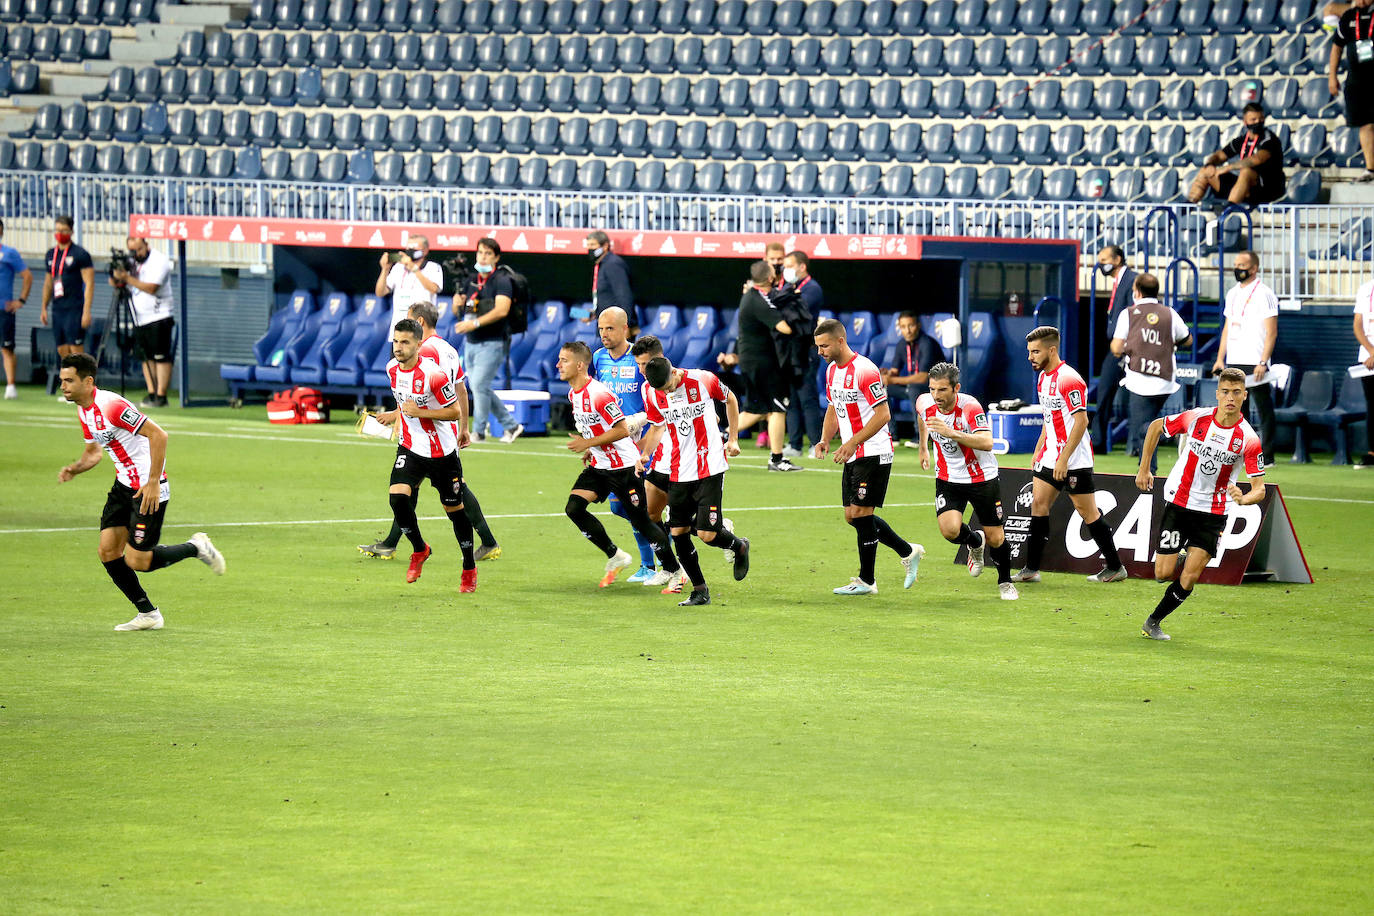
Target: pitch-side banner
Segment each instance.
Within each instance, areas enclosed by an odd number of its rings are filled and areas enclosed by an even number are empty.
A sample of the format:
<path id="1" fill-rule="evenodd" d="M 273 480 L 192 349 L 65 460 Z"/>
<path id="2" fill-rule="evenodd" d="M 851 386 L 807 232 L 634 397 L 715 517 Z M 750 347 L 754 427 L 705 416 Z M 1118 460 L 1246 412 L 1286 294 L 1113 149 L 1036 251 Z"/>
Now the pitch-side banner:
<path id="1" fill-rule="evenodd" d="M 378 249 L 404 249 L 412 235 L 425 235 L 434 251 L 472 250 L 480 237 L 495 237 L 505 253 L 583 254 L 587 229 L 570 228 L 488 227 L 330 220 L 162 216 L 134 214 L 129 222 L 131 236 L 150 239 Z M 881 260 L 920 259 L 922 235 L 821 235 L 746 233 L 608 231 L 618 252 L 630 255 L 762 259 L 767 243 L 780 240 L 787 250 L 801 250 L 816 258 L 837 257 Z"/>
<path id="2" fill-rule="evenodd" d="M 1248 506 L 1231 506 L 1217 552 L 1199 581 L 1210 584 L 1240 584 L 1245 581 L 1313 582 L 1279 487 L 1270 484 L 1261 503 Z M 1157 477 L 1153 494 L 1139 492 L 1133 476 L 1095 473 L 1097 505 L 1113 528 L 1117 549 L 1132 578 L 1152 578 L 1164 502 L 1162 494 L 1163 477 Z M 1041 565 L 1042 571 L 1093 574 L 1103 566 L 1095 544 L 1067 495 L 1061 495 L 1053 504 L 1050 515 L 1051 534 Z M 1002 468 L 1000 474 L 1002 500 L 1006 514 L 1005 533 L 1012 550 L 1012 568 L 1021 568 L 1030 528 L 1032 473 L 1026 469 Z M 962 549 L 956 562 L 964 562 Z"/>

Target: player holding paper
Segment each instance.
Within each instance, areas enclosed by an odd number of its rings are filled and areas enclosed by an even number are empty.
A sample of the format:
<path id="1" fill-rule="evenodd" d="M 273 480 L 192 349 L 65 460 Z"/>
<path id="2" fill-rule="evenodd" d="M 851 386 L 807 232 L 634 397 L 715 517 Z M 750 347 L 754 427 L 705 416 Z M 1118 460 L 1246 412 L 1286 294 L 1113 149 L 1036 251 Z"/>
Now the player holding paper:
<path id="1" fill-rule="evenodd" d="M 1142 634 L 1157 641 L 1171 638 L 1160 630 L 1160 622 L 1187 600 L 1205 567 L 1216 554 L 1219 538 L 1225 527 L 1228 499 L 1238 505 L 1254 505 L 1265 498 L 1263 447 L 1259 438 L 1241 413 L 1247 393 L 1245 371 L 1232 367 L 1221 371 L 1217 388 L 1218 408 L 1197 408 L 1154 420 L 1148 427 L 1137 478 L 1138 489 L 1150 493 L 1154 479 L 1149 469 L 1152 456 L 1161 436 L 1187 434 L 1186 444 L 1164 485 L 1164 506 L 1155 565 L 1156 580 L 1172 581 L 1155 609 L 1142 624 Z M 1243 461 L 1252 489 L 1243 493 L 1235 483 L 1235 467 Z M 1179 551 L 1188 548 L 1181 574 L 1177 571 Z"/>

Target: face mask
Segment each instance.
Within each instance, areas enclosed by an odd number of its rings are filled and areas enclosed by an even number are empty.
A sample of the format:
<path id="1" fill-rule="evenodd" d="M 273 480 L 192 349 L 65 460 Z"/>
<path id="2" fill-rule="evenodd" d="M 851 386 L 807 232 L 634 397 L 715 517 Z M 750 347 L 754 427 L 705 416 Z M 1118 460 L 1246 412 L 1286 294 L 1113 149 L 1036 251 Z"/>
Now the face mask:
<path id="1" fill-rule="evenodd" d="M 1262 122 L 1245 125 L 1248 132 L 1254 135 L 1261 134 L 1264 130 L 1264 123 Z"/>
<path id="2" fill-rule="evenodd" d="M 493 265 L 477 263 L 474 267 L 477 273 L 484 275 L 488 274 L 493 270 Z"/>
<path id="3" fill-rule="evenodd" d="M 1116 266 L 1112 264 L 1100 264 L 1099 269 L 1104 276 L 1111 276 Z"/>
<path id="4" fill-rule="evenodd" d="M 588 256 L 593 260 L 597 260 L 603 252 L 603 248 L 597 247 L 588 251 Z"/>
<path id="5" fill-rule="evenodd" d="M 789 284 L 795 284 L 798 278 L 795 269 L 791 268 L 784 268 L 782 275 L 785 282 Z"/>
<path id="6" fill-rule="evenodd" d="M 408 252 L 408 253 L 412 260 L 417 262 L 423 260 L 425 256 L 425 252 L 417 249 Z"/>
<path id="7" fill-rule="evenodd" d="M 73 235 L 69 232 L 58 231 L 54 233 L 54 238 L 57 243 L 64 246 L 70 243 Z"/>
<path id="8" fill-rule="evenodd" d="M 1235 278 L 1238 282 L 1244 282 L 1250 275 L 1250 270 L 1243 268 L 1234 268 L 1233 271 Z"/>

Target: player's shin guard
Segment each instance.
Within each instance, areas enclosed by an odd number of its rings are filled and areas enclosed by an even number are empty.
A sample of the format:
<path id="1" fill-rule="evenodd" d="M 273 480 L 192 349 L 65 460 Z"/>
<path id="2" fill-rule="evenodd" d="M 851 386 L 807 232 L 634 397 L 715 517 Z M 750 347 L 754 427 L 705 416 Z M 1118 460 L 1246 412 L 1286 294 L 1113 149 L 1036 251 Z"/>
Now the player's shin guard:
<path id="1" fill-rule="evenodd" d="M 189 542 L 176 545 L 156 545 L 150 550 L 153 555 L 148 571 L 154 571 L 192 557 L 196 557 L 198 552 L 195 545 Z"/>
<path id="2" fill-rule="evenodd" d="M 1113 570 L 1120 569 L 1122 564 L 1113 539 L 1113 532 L 1103 516 L 1099 513 L 1099 518 L 1087 526 L 1088 531 L 1096 544 L 1105 562 L 1107 568 Z"/>
<path id="3" fill-rule="evenodd" d="M 1031 570 L 1039 570 L 1043 555 L 1049 536 L 1050 524 L 1048 516 L 1038 516 L 1032 515 L 1024 568 Z"/>
<path id="4" fill-rule="evenodd" d="M 402 536 L 400 524 L 394 521 L 388 535 L 380 542 L 385 546 L 392 548 L 396 548 Z M 413 513 L 418 503 L 419 494 L 417 490 L 412 492 L 410 502 Z"/>
<path id="5" fill-rule="evenodd" d="M 853 518 L 849 522 L 856 531 L 859 559 L 859 579 L 868 584 L 875 584 L 875 566 L 879 534 L 873 516 L 866 515 Z"/>
<path id="6" fill-rule="evenodd" d="M 425 548 L 425 543 L 420 534 L 418 522 L 411 494 L 391 493 L 389 499 L 395 521 L 400 530 L 409 540 L 415 552 L 422 552 Z"/>
<path id="7" fill-rule="evenodd" d="M 1192 589 L 1185 589 L 1177 582 L 1172 582 L 1166 589 L 1162 598 L 1149 618 L 1157 623 L 1161 621 L 1175 610 L 1191 595 Z"/>
<path id="8" fill-rule="evenodd" d="M 735 534 L 722 528 L 718 528 L 715 532 L 715 537 L 709 542 L 702 542 L 707 543 L 711 546 L 723 550 L 733 550 L 738 547 L 740 540 Z"/>
<path id="9" fill-rule="evenodd" d="M 656 564 L 654 545 L 639 530 L 635 528 L 634 536 L 640 555 L 642 566 L 654 568 Z M 630 517 L 619 498 L 613 494 L 608 499 L 610 511 L 615 515 L 628 521 Z"/>
<path id="10" fill-rule="evenodd" d="M 670 573 L 676 572 L 681 568 L 674 554 L 669 537 L 665 530 L 652 520 L 643 506 L 628 505 L 621 503 L 627 518 L 638 533 L 642 535 L 652 544 L 661 568 Z"/>
<path id="11" fill-rule="evenodd" d="M 475 569 L 475 562 L 473 542 L 473 526 L 464 511 L 460 510 L 448 513 L 462 555 L 463 569 Z"/>
<path id="12" fill-rule="evenodd" d="M 601 522 L 588 511 L 588 502 L 584 498 L 570 494 L 564 512 L 589 541 L 609 558 L 616 555 L 616 547 L 609 538 Z"/>
<path id="13" fill-rule="evenodd" d="M 962 524 L 960 529 L 954 538 L 948 539 L 952 544 L 968 546 L 971 549 L 979 546 L 983 542 L 979 534 L 975 532 L 966 524 Z"/>
<path id="14" fill-rule="evenodd" d="M 1011 546 L 1005 539 L 1001 544 L 995 547 L 989 547 L 988 551 L 992 558 L 996 567 L 998 576 L 998 583 L 1011 582 Z"/>
<path id="15" fill-rule="evenodd" d="M 469 521 L 473 530 L 480 540 L 482 545 L 488 547 L 494 547 L 498 544 L 487 523 L 480 504 L 468 485 L 464 482 L 461 486 L 460 494 L 463 501 L 463 510 Z"/>
<path id="16" fill-rule="evenodd" d="M 110 578 L 125 596 L 135 607 L 139 613 L 150 613 L 155 609 L 141 585 L 136 574 L 122 556 L 102 563 Z"/>
<path id="17" fill-rule="evenodd" d="M 872 518 L 877 536 L 880 542 L 896 552 L 900 557 L 905 558 L 909 555 L 912 549 L 909 543 L 904 539 L 896 534 L 894 530 L 880 517 L 873 514 Z"/>
<path id="18" fill-rule="evenodd" d="M 672 535 L 672 542 L 675 548 L 676 557 L 695 589 L 706 584 L 697 553 L 690 533 Z"/>

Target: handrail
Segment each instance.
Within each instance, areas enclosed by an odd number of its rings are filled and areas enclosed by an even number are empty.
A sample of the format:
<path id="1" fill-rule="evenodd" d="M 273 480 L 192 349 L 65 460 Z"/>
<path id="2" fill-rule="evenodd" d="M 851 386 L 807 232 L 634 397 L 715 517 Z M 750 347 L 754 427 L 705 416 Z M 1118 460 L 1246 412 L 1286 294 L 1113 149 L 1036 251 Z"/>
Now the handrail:
<path id="1" fill-rule="evenodd" d="M 1221 213 L 1217 220 L 1217 256 L 1219 281 L 1218 290 L 1223 292 L 1226 288 L 1225 263 L 1226 248 L 1225 243 L 1225 233 L 1227 220 L 1233 216 L 1243 217 L 1246 233 L 1247 242 L 1252 242 L 1254 234 L 1253 225 L 1253 219 L 1250 208 L 1242 204 L 1231 203 L 1226 206 Z"/>
<path id="2" fill-rule="evenodd" d="M 1168 256 L 1175 258 L 1179 255 L 1178 249 L 1180 240 L 1179 222 L 1177 214 L 1169 206 L 1159 205 L 1149 210 L 1143 220 L 1142 239 L 1144 250 L 1142 262 L 1143 271 L 1148 272 L 1150 267 L 1151 235 L 1155 214 L 1162 214 L 1166 217 L 1165 226 L 1165 243 Z"/>
<path id="3" fill-rule="evenodd" d="M 1056 308 L 1056 318 L 1055 327 L 1059 329 L 1063 316 L 1064 306 L 1062 300 L 1056 296 L 1045 296 L 1038 302 L 1033 310 L 1032 317 L 1037 327 L 1041 326 L 1040 315 L 1042 307 L 1053 302 Z"/>
<path id="4" fill-rule="evenodd" d="M 1193 281 L 1193 289 L 1190 314 L 1188 325 L 1191 332 L 1191 361 L 1197 361 L 1198 339 L 1197 320 L 1200 303 L 1200 272 L 1196 263 L 1187 258 L 1176 258 L 1165 268 L 1165 303 L 1178 312 L 1179 287 L 1181 283 L 1180 273 L 1184 265 L 1191 269 Z"/>

